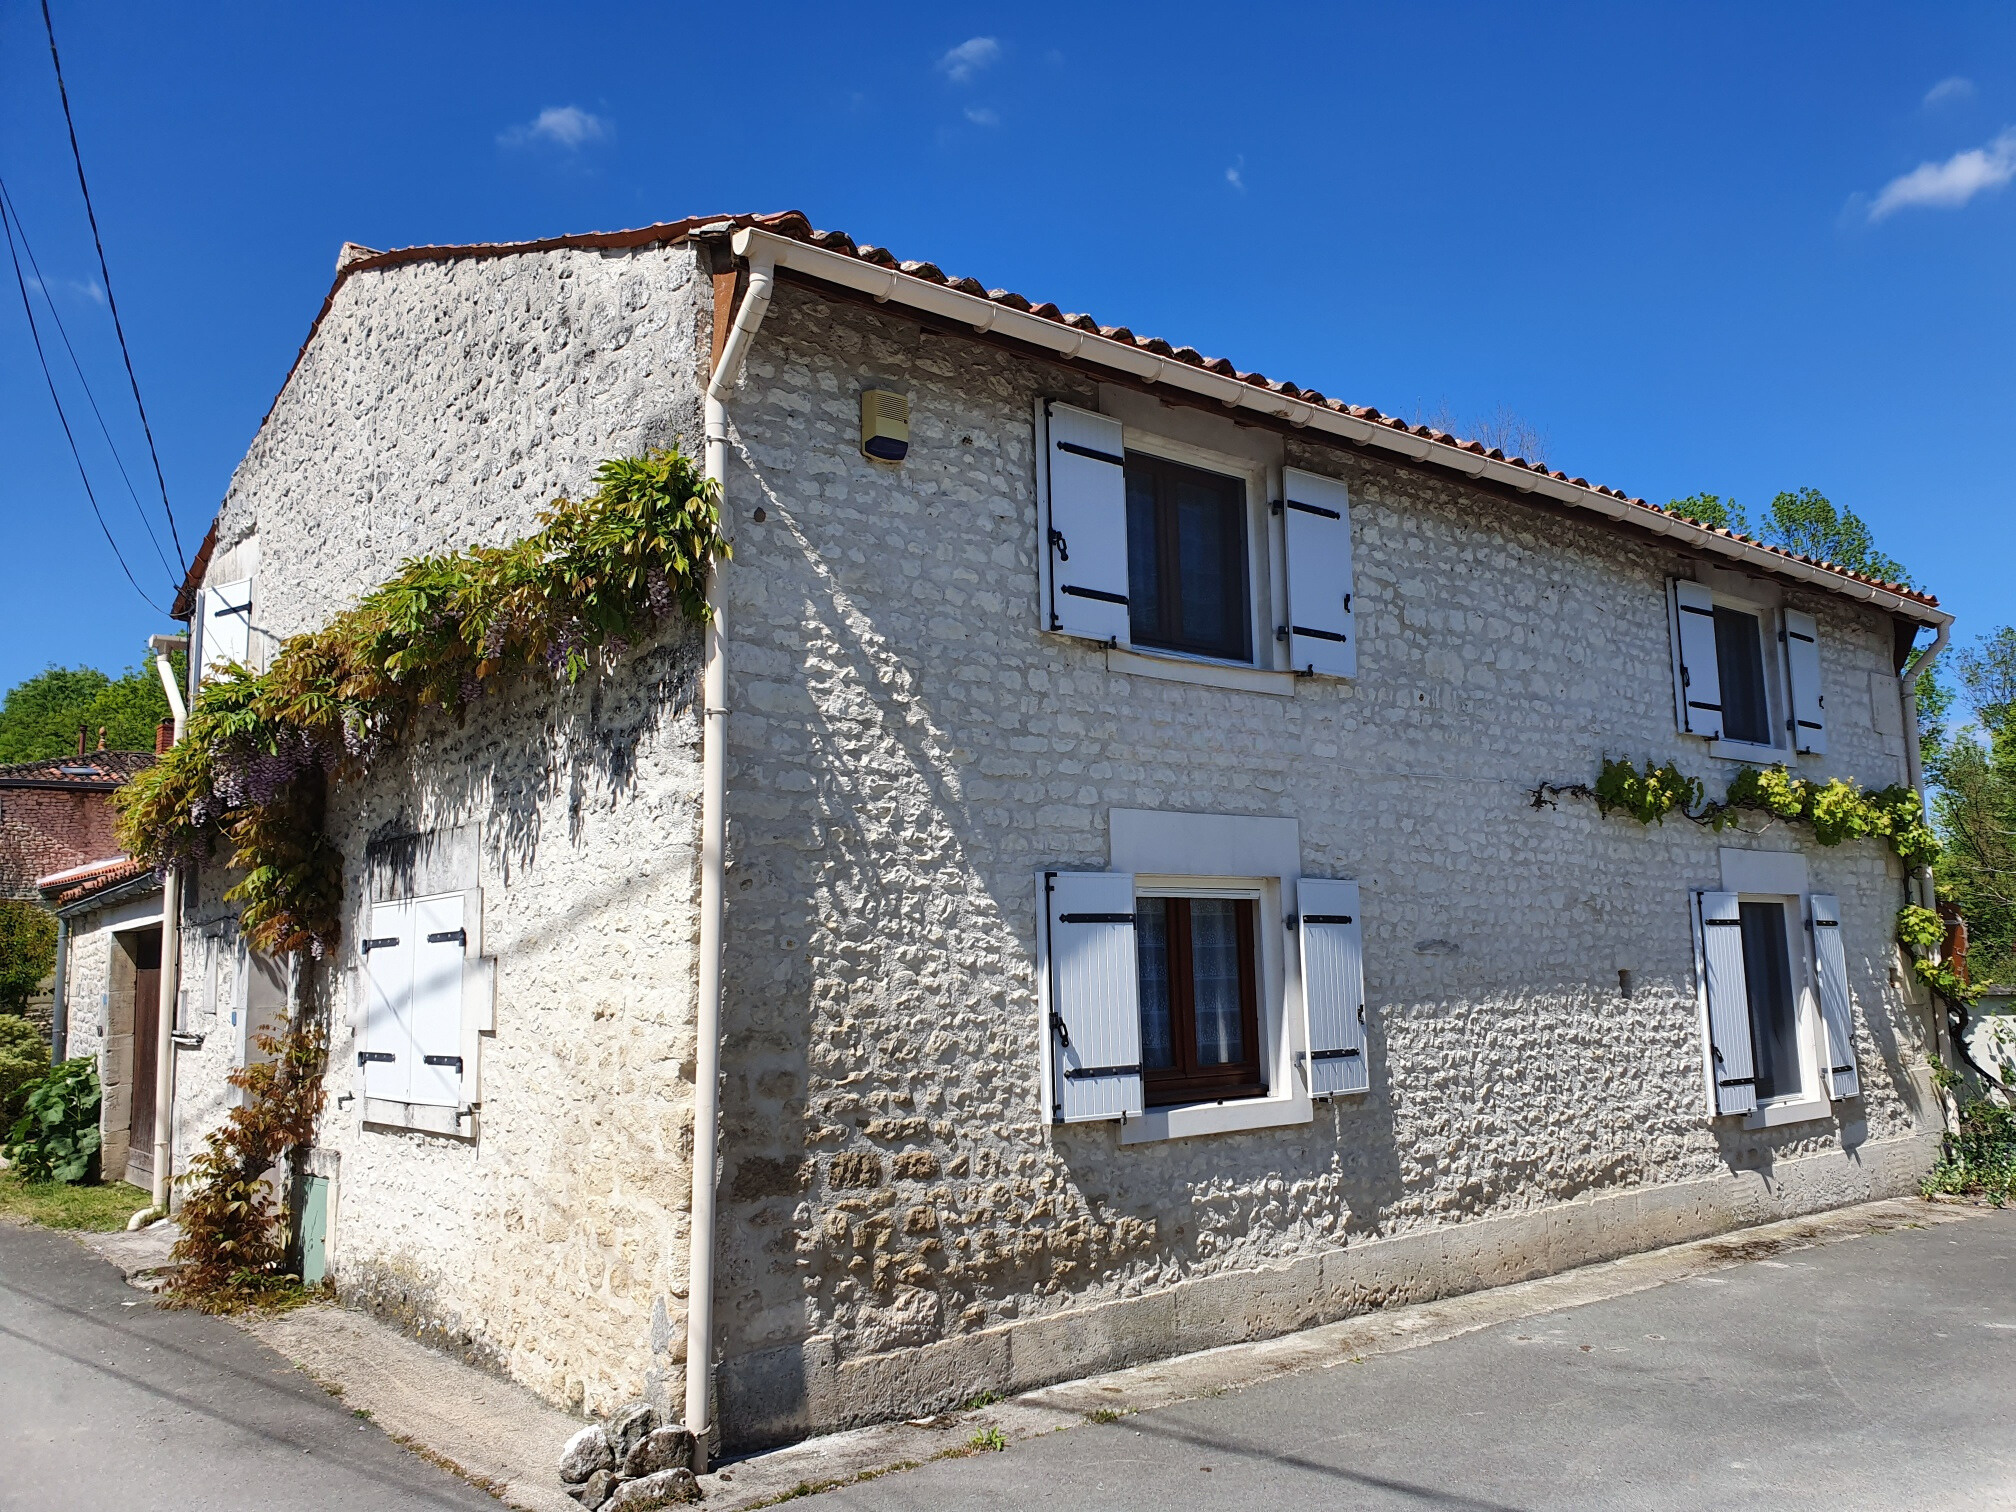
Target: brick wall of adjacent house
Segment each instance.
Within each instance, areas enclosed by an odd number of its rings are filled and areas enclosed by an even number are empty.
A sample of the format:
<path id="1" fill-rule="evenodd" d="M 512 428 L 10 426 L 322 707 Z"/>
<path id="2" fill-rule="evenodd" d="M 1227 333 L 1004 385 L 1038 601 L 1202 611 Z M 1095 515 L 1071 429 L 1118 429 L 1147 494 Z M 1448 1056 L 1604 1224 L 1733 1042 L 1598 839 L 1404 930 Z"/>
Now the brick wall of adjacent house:
<path id="1" fill-rule="evenodd" d="M 729 485 L 738 550 L 730 575 L 730 878 L 722 1305 L 731 1413 L 775 1436 L 1229 1336 L 1259 1328 L 1222 1289 L 1196 1292 L 1207 1321 L 1183 1323 L 1185 1287 L 1413 1233 L 1615 1194 L 1792 1171 L 1805 1157 L 1856 1191 L 1886 1141 L 1923 1160 L 1925 1018 L 1902 997 L 1890 938 L 1902 872 L 1875 842 L 1824 849 L 1780 825 L 1713 835 L 1679 819 L 1650 830 L 1574 801 L 1535 811 L 1534 784 L 1592 780 L 1603 755 L 1678 760 L 1717 790 L 1735 770 L 1676 732 L 1664 580 L 1693 567 L 1679 552 L 1504 498 L 1291 437 L 1284 460 L 1348 480 L 1354 499 L 1359 677 L 1299 681 L 1288 698 L 1113 674 L 1097 647 L 1038 634 L 1032 404 L 1039 394 L 1096 407 L 1086 380 L 786 284 L 774 302 L 734 412 L 743 450 Z M 1305 874 L 1360 880 L 1372 1046 L 1370 1095 L 1321 1106 L 1303 1127 L 1122 1147 L 1117 1126 L 1048 1124 L 1034 983 L 1038 868 L 1105 870 L 1114 807 L 1297 818 Z M 1762 1132 L 1705 1117 L 1688 889 L 1719 886 L 1719 846 L 1805 849 L 1816 887 L 1840 894 L 1867 1095 L 1838 1118 Z M 1880 786 L 1902 779 L 1902 750 L 1869 679 L 1892 671 L 1889 620 L 1795 591 L 1820 621 L 1833 754 L 1799 766 Z M 858 391 L 884 383 L 910 393 L 913 449 L 899 468 L 858 452 Z M 1165 410 L 1172 434 L 1238 453 L 1254 436 L 1194 410 Z M 1270 1326 L 1351 1305 L 1318 1285 Z M 1092 1309 L 1133 1298 L 1124 1327 Z M 1176 1294 L 1174 1322 L 1147 1303 Z"/>
<path id="2" fill-rule="evenodd" d="M 309 976 L 304 991 L 332 1020 L 328 1109 L 310 1168 L 336 1179 L 330 1258 L 338 1287 L 432 1342 L 507 1371 L 550 1398 L 605 1411 L 649 1386 L 663 1399 L 683 1349 L 690 1146 L 698 765 L 698 633 L 682 624 L 622 657 L 617 674 L 568 687 L 539 679 L 480 703 L 463 725 L 429 720 L 370 779 L 336 788 L 329 824 L 346 855 L 345 941 L 335 961 Z M 697 368 L 708 350 L 706 287 L 685 248 L 424 263 L 352 276 L 234 478 L 220 518 L 214 574 L 256 558 L 254 626 L 270 643 L 321 624 L 416 554 L 523 537 L 555 496 L 587 494 L 601 460 L 700 438 Z M 495 1034 L 482 1045 L 483 1106 L 461 1139 L 364 1125 L 356 1072 L 357 956 L 366 846 L 373 838 L 470 827 L 481 837 L 469 886 L 481 887 L 485 952 L 499 959 Z M 228 1105 L 223 1080 L 239 1052 L 219 1008 L 202 1051 L 183 1051 L 177 1149 L 184 1160 Z M 220 868 L 204 868 L 191 934 L 229 921 Z"/>
<path id="3" fill-rule="evenodd" d="M 1783 827 L 1710 836 L 1679 820 L 1649 831 L 1575 803 L 1531 809 L 1535 782 L 1589 780 L 1604 753 L 1677 760 L 1717 782 L 1730 772 L 1675 732 L 1664 586 L 1680 554 L 1522 503 L 1290 439 L 1285 460 L 1347 478 L 1354 490 L 1361 675 L 1264 696 L 1110 673 L 1097 649 L 1039 634 L 1031 411 L 1038 394 L 1099 403 L 1083 377 L 782 286 L 732 410 L 729 836 L 721 1372 L 729 1435 L 753 1442 L 1524 1273 L 1897 1185 L 1923 1154 L 1925 1020 L 1893 979 L 1897 868 L 1873 843 L 1823 850 Z M 340 1172 L 332 1255 L 338 1285 L 558 1399 L 601 1411 L 640 1391 L 673 1393 L 684 1352 L 698 740 L 695 639 L 678 631 L 579 689 L 527 686 L 421 735 L 369 781 L 337 792 L 331 823 L 350 863 L 349 937 L 363 905 L 359 861 L 373 836 L 477 826 L 485 949 L 499 959 L 496 1021 L 474 1141 L 364 1128 L 354 1101 L 352 946 L 311 985 L 336 1019 L 321 1156 Z M 350 279 L 231 487 L 219 547 L 259 537 L 259 617 L 279 635 L 317 625 L 413 552 L 520 535 L 553 491 L 583 489 L 598 458 L 696 432 L 708 293 L 686 251 L 562 252 L 371 271 Z M 1305 872 L 1362 882 L 1373 1089 L 1292 1128 L 1122 1148 L 1115 1127 L 1048 1124 L 1034 989 L 1037 869 L 1105 869 L 1112 807 L 1295 817 Z M 1687 892 L 1714 884 L 1719 845 L 1801 849 L 1844 906 L 1866 1095 L 1844 1118 L 1754 1133 L 1705 1117 Z M 1869 674 L 1890 672 L 1890 625 L 1829 598 L 1793 593 L 1821 622 L 1834 754 L 1808 769 L 1897 781 L 1902 747 L 1879 731 Z M 899 469 L 858 454 L 858 390 L 873 381 L 911 393 L 913 452 Z M 226 914 L 206 869 L 197 922 Z M 1229 420 L 1171 420 L 1206 439 Z"/>

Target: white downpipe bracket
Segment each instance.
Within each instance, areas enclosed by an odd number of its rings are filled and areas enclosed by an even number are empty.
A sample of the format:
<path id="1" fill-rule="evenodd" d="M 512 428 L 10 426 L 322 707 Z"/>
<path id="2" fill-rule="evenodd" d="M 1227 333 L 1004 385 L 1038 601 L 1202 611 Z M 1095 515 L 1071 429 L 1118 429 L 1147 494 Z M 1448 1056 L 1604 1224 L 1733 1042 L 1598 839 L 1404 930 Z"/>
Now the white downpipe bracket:
<path id="1" fill-rule="evenodd" d="M 704 1470 L 713 1423 L 711 1382 L 716 1224 L 724 899 L 727 687 L 721 562 L 710 564 L 706 599 L 710 612 L 704 638 L 700 913 L 695 1052 L 693 1177 L 688 1284 L 685 1422 L 695 1441 L 695 1470 Z M 707 388 L 705 398 L 705 477 L 724 490 L 729 450 L 727 402 L 770 301 L 775 276 L 774 259 L 760 254 L 751 261 L 748 285 Z"/>

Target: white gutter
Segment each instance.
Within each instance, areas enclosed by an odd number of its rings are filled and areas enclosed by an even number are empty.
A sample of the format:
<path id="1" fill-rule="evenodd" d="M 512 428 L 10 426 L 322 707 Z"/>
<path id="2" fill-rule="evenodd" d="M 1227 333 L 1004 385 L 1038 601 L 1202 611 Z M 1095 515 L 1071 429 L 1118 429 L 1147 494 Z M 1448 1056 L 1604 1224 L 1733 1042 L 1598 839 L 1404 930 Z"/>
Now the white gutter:
<path id="1" fill-rule="evenodd" d="M 688 1281 L 685 1423 L 695 1440 L 695 1471 L 705 1471 L 712 1425 L 711 1380 L 716 1224 L 724 895 L 727 696 L 721 562 L 710 564 L 706 599 L 710 612 L 704 639 L 700 915 L 695 1054 L 693 1182 Z M 750 257 L 749 282 L 705 394 L 705 477 L 724 490 L 729 448 L 727 402 L 768 306 L 774 284 L 774 261 L 761 250 Z M 737 236 L 733 250 L 742 255 L 742 238 Z"/>
<path id="2" fill-rule="evenodd" d="M 1599 491 L 1271 391 L 1109 338 L 855 258 L 751 227 L 738 231 L 732 240 L 735 253 L 830 283 L 1028 344 L 1063 357 L 1087 360 L 1138 380 L 1161 384 L 1351 442 L 1446 468 L 1470 478 L 1502 485 L 1630 525 L 1648 532 L 1935 627 L 1951 625 L 1952 616 L 1923 603 Z"/>
<path id="3" fill-rule="evenodd" d="M 170 865 L 164 876 L 162 906 L 162 941 L 157 1014 L 155 1116 L 153 1155 L 152 1207 L 165 1215 L 169 1208 L 172 1177 L 172 1139 L 175 1086 L 175 1030 L 179 998 L 181 957 L 179 868 Z M 178 744 L 185 731 L 187 711 L 171 665 L 170 652 L 189 648 L 187 636 L 155 635 L 148 640 L 155 653 L 156 668 L 174 718 L 174 740 Z"/>

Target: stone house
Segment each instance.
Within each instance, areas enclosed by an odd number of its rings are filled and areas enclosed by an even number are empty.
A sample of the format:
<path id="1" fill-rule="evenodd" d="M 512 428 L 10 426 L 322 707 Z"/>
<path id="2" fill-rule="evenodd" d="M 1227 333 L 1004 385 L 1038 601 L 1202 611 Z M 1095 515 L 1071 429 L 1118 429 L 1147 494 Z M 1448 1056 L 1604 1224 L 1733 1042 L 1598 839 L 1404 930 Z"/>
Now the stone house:
<path id="1" fill-rule="evenodd" d="M 333 290 L 229 489 L 185 598 L 201 666 L 220 637 L 248 661 L 324 621 L 415 554 L 516 538 L 606 457 L 710 437 L 735 556 L 715 577 L 716 627 L 665 633 L 576 687 L 521 686 L 434 728 L 331 800 L 348 886 L 341 958 L 277 975 L 267 1011 L 322 1004 L 333 1023 L 328 1115 L 305 1165 L 311 1249 L 344 1294 L 586 1412 L 646 1394 L 706 1420 L 707 1358 L 725 1442 L 749 1446 L 1547 1272 L 1794 1212 L 1909 1190 L 1934 1157 L 1940 1114 L 1927 1074 L 1938 1031 L 1891 941 L 1908 880 L 1885 847 L 1756 823 L 1716 835 L 1679 819 L 1650 829 L 1536 785 L 1591 781 L 1605 755 L 1675 762 L 1716 790 L 1749 762 L 1884 786 L 1914 778 L 1915 720 L 1897 676 L 1917 632 L 1948 625 L 1933 599 L 1691 523 L 1617 492 L 861 245 L 784 215 L 496 246 L 344 249 Z M 182 1161 L 226 1098 L 232 921 L 211 868 L 186 889 L 183 1025 L 175 1148 Z"/>

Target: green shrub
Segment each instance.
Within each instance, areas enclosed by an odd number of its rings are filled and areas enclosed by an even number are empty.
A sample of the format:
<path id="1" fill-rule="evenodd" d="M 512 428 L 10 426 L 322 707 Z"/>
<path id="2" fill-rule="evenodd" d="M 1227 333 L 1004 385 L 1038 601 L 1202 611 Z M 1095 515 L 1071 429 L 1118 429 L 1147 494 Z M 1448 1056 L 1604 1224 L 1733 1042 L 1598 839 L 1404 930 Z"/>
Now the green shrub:
<path id="1" fill-rule="evenodd" d="M 2016 1199 L 2016 1110 L 1981 1098 L 1961 1105 L 1955 1130 L 1945 1137 L 1943 1155 L 1922 1187 L 1927 1195 L 1940 1194 L 1982 1197 L 1997 1207 Z"/>
<path id="2" fill-rule="evenodd" d="M 10 1128 L 22 1112 L 22 1103 L 28 1085 L 46 1075 L 49 1069 L 49 1048 L 40 1030 L 25 1018 L 9 1014 L 0 1014 L 0 1128 Z"/>
<path id="3" fill-rule="evenodd" d="M 101 1139 L 98 1123 L 101 1091 L 94 1063 L 88 1056 L 63 1062 L 26 1088 L 23 1109 L 9 1131 L 3 1153 L 25 1181 L 75 1183 L 87 1179 L 96 1161 Z"/>
<path id="4" fill-rule="evenodd" d="M 56 924 L 54 916 L 31 902 L 17 899 L 0 899 L 0 1014 L 21 1014 L 38 986 L 54 969 Z"/>

